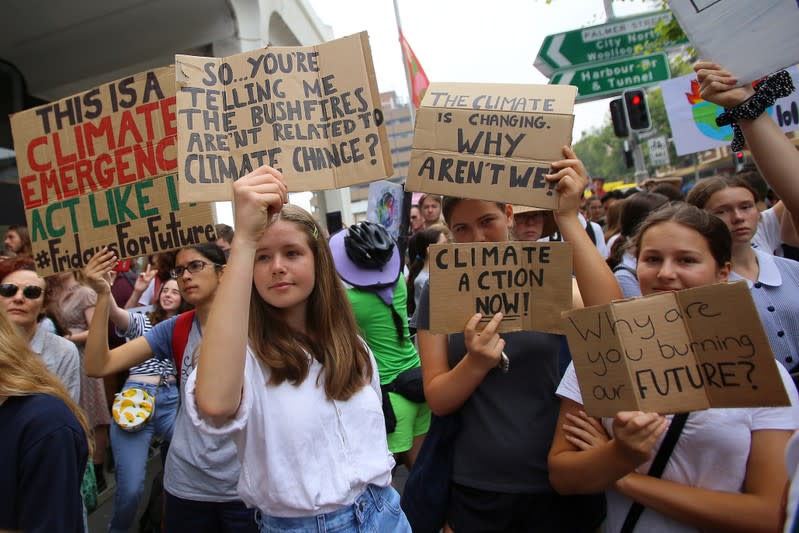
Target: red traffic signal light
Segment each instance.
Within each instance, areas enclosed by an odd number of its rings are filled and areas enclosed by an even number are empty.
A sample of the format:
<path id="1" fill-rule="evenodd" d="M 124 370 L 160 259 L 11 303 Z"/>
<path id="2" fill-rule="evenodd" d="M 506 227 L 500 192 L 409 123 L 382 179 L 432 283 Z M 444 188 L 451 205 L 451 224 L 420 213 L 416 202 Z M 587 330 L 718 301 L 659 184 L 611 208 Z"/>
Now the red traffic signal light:
<path id="1" fill-rule="evenodd" d="M 627 113 L 629 129 L 633 131 L 645 131 L 651 129 L 651 122 L 647 104 L 645 91 L 641 89 L 635 89 L 624 91 L 623 98 Z"/>

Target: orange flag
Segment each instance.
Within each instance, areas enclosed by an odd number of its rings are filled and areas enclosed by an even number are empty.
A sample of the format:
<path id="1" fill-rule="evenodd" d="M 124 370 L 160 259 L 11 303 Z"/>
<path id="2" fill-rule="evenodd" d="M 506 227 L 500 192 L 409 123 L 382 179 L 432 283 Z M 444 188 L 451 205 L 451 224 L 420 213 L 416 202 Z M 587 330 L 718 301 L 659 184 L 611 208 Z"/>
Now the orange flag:
<path id="1" fill-rule="evenodd" d="M 429 81 L 424 71 L 414 53 L 403 35 L 400 31 L 400 39 L 406 68 L 411 80 L 411 99 L 414 107 L 418 109 L 425 92 L 429 85 Z"/>

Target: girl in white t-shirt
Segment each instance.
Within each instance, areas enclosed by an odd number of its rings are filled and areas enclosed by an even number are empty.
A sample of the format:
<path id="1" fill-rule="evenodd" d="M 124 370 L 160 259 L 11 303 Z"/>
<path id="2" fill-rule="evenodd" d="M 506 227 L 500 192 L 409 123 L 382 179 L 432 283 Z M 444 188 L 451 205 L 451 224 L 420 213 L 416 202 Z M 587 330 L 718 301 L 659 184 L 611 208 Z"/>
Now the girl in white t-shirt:
<path id="1" fill-rule="evenodd" d="M 711 409 L 690 414 L 661 478 L 646 476 L 669 422 L 668 418 L 655 413 L 619 412 L 614 418 L 598 420 L 588 417 L 582 410 L 582 397 L 573 366 L 569 366 L 557 393 L 561 398 L 561 412 L 549 457 L 550 481 L 560 493 L 587 493 L 606 490 L 608 506 L 604 531 L 619 532 L 633 500 L 646 507 L 636 526 L 636 531 L 746 531 L 775 530 L 779 527 L 781 500 L 786 481 L 782 457 L 791 432 L 799 426 L 796 408 Z M 731 238 L 725 224 L 719 219 L 695 207 L 683 204 L 661 208 L 644 220 L 635 239 L 638 278 L 643 295 L 702 286 L 726 280 L 730 272 Z M 777 364 L 793 405 L 799 400 L 786 371 Z"/>
<path id="2" fill-rule="evenodd" d="M 399 504 L 399 495 L 391 486 L 392 455 L 388 452 L 377 371 L 369 349 L 360 338 L 344 289 L 338 278 L 324 233 L 309 213 L 300 208 L 286 205 L 287 190 L 281 173 L 265 165 L 234 183 L 236 231 L 226 270 L 205 329 L 197 371 L 188 381 L 189 409 L 195 424 L 208 433 L 231 435 L 236 443 L 241 466 L 238 493 L 246 504 L 257 509 L 256 516 L 261 532 L 314 530 L 320 521 L 337 531 L 411 531 Z"/>

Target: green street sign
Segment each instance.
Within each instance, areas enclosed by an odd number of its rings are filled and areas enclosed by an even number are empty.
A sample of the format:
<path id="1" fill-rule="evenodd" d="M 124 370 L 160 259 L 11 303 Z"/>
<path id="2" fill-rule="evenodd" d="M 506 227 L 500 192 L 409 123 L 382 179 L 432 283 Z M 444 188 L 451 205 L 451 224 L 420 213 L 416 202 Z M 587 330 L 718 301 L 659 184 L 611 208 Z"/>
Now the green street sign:
<path id="1" fill-rule="evenodd" d="M 626 89 L 637 88 L 661 82 L 670 79 L 670 73 L 666 53 L 659 53 L 596 64 L 584 65 L 578 67 L 556 71 L 550 79 L 550 84 L 575 85 L 578 89 L 577 101 L 582 102 L 620 94 Z"/>
<path id="2" fill-rule="evenodd" d="M 602 62 L 634 56 L 636 47 L 654 44 L 659 38 L 654 29 L 659 22 L 669 22 L 672 17 L 671 11 L 661 11 L 625 18 L 615 19 L 611 22 L 604 24 L 547 36 L 544 40 L 534 64 L 545 76 L 551 76 L 553 71 L 588 63 Z M 666 49 L 677 47 L 689 43 L 686 37 L 664 43 Z"/>

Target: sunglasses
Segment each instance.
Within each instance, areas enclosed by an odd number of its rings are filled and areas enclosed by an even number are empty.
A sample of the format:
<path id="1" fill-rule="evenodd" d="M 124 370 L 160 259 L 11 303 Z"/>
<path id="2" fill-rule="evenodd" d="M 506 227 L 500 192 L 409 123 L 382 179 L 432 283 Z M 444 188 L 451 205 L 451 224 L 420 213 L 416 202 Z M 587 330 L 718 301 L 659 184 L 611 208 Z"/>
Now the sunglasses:
<path id="1" fill-rule="evenodd" d="M 25 298 L 33 300 L 39 298 L 45 290 L 42 287 L 34 285 L 27 285 L 22 288 L 22 293 Z M 20 287 L 18 285 L 11 283 L 0 284 L 0 295 L 7 298 L 15 296 L 17 294 Z"/>
<path id="2" fill-rule="evenodd" d="M 213 265 L 217 269 L 221 268 L 221 265 L 215 263 L 211 263 L 200 260 L 194 260 L 189 262 L 186 266 L 177 266 L 170 270 L 170 276 L 174 279 L 181 278 L 186 270 L 190 273 L 195 274 L 203 270 L 207 265 Z"/>

